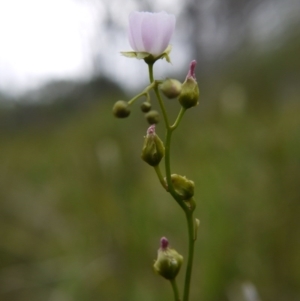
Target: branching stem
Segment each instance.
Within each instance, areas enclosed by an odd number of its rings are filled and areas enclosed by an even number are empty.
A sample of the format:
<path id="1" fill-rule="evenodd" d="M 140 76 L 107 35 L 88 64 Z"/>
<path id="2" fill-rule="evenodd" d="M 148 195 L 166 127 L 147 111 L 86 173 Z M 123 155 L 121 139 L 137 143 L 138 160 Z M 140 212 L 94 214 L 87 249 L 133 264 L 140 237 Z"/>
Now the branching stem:
<path id="1" fill-rule="evenodd" d="M 159 167 L 155 168 L 157 174 L 159 179 L 163 186 L 172 196 L 177 203 L 183 210 L 185 214 L 187 223 L 188 233 L 188 257 L 185 277 L 184 288 L 183 301 L 188 301 L 189 299 L 190 287 L 192 271 L 194 253 L 195 233 L 195 225 L 194 221 L 193 212 L 176 192 L 173 186 L 171 178 L 171 165 L 170 161 L 171 145 L 171 140 L 173 131 L 177 128 L 186 110 L 182 107 L 173 125 L 170 125 L 168 117 L 164 103 L 159 92 L 158 85 L 155 85 L 153 88 L 159 104 L 163 117 L 166 129 L 165 146 L 165 164 L 166 184 L 164 179 L 162 183 L 162 176 Z M 175 301 L 180 301 L 178 289 L 175 280 L 171 281 L 174 294 Z M 154 84 L 153 67 L 153 62 L 152 64 L 148 64 L 149 68 L 149 74 L 150 82 Z"/>

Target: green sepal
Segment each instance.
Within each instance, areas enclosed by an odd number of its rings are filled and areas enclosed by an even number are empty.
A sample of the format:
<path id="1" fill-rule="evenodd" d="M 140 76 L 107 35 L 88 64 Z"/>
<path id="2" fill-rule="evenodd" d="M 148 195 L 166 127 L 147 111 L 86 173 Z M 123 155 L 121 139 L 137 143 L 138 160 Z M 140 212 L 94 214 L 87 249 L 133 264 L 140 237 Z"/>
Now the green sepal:
<path id="1" fill-rule="evenodd" d="M 137 52 L 131 51 L 129 52 L 121 52 L 122 55 L 129 58 L 136 58 L 140 60 L 141 59 L 145 59 L 146 57 L 150 56 L 150 54 L 146 52 Z"/>
<path id="2" fill-rule="evenodd" d="M 156 166 L 158 165 L 165 154 L 165 148 L 161 139 L 154 133 L 155 134 L 147 134 L 145 138 L 143 147 L 141 157 L 145 162 L 152 166 Z"/>
<path id="3" fill-rule="evenodd" d="M 152 54 L 145 52 L 134 52 L 136 51 L 121 52 L 122 55 L 129 58 L 135 58 L 141 60 L 141 59 L 145 59 L 146 63 L 154 63 L 156 60 L 165 58 L 168 63 L 172 63 L 171 62 L 169 55 L 172 49 L 172 45 L 168 45 L 164 52 L 156 57 L 155 58 Z"/>
<path id="4" fill-rule="evenodd" d="M 161 59 L 165 58 L 168 63 L 172 63 L 171 62 L 170 56 L 169 56 L 172 49 L 172 47 L 173 46 L 169 45 L 168 46 L 164 52 L 163 53 L 161 57 L 160 57 Z"/>
<path id="5" fill-rule="evenodd" d="M 186 79 L 184 83 L 182 85 L 182 89 L 178 99 L 182 107 L 186 109 L 196 106 L 199 104 L 199 89 L 196 80 L 192 77 Z"/>
<path id="6" fill-rule="evenodd" d="M 158 251 L 158 255 L 156 260 L 154 263 L 153 268 L 155 272 L 163 277 L 168 280 L 170 280 L 175 279 L 180 270 L 183 260 L 183 256 L 179 254 L 176 250 L 169 248 L 164 249 L 160 248 Z"/>

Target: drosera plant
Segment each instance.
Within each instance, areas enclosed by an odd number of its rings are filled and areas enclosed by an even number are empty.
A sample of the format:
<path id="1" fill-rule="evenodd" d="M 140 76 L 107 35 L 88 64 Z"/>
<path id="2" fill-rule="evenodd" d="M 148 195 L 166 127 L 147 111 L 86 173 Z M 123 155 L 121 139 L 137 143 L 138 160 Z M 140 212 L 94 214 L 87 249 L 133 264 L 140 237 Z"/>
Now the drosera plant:
<path id="1" fill-rule="evenodd" d="M 171 48 L 169 43 L 175 28 L 176 19 L 174 15 L 163 12 L 155 13 L 134 11 L 129 16 L 129 23 L 128 38 L 133 51 L 127 52 L 120 52 L 126 57 L 144 60 L 148 67 L 150 84 L 140 93 L 128 101 L 118 100 L 113 107 L 113 114 L 118 118 L 127 118 L 130 114 L 130 108 L 139 98 L 145 98 L 141 105 L 141 109 L 150 125 L 147 131 L 142 149 L 141 158 L 154 169 L 163 189 L 172 196 L 173 200 L 180 206 L 186 218 L 188 237 L 188 250 L 182 298 L 176 280 L 184 259 L 176 250 L 170 248 L 168 239 L 164 237 L 161 238 L 157 256 L 153 267 L 155 272 L 170 281 L 175 301 L 189 301 L 194 251 L 194 245 L 197 238 L 197 231 L 200 221 L 193 216 L 196 205 L 194 194 L 194 182 L 183 176 L 172 172 L 170 163 L 172 134 L 178 127 L 187 110 L 198 105 L 199 90 L 195 75 L 196 60 L 191 62 L 185 81 L 182 83 L 175 79 L 155 80 L 153 67 L 156 61 L 163 58 L 169 63 Z M 162 95 L 169 99 L 178 99 L 180 107 L 177 117 L 173 123 L 171 123 Z M 155 128 L 160 118 L 162 114 L 166 134 L 163 142 L 156 133 Z M 160 113 L 152 109 L 150 91 L 154 91 L 160 109 Z"/>

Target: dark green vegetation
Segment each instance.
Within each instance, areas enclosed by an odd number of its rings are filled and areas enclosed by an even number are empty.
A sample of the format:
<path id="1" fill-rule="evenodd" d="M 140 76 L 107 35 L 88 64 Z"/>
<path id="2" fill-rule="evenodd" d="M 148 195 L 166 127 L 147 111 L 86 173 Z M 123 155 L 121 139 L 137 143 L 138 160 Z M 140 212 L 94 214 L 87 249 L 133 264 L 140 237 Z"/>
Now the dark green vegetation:
<path id="1" fill-rule="evenodd" d="M 20 123 L 19 115 L 2 115 L 0 149 L 0 301 L 74 300 L 144 301 L 171 300 L 171 286 L 152 272 L 152 268 L 161 235 L 168 237 L 170 244 L 182 254 L 186 254 L 186 233 L 184 216 L 170 196 L 161 188 L 153 170 L 141 160 L 140 156 L 147 124 L 136 105 L 128 119 L 118 120 L 112 117 L 112 106 L 117 98 L 99 93 L 90 104 L 70 110 L 50 106 L 36 111 L 39 119 Z M 240 292 L 244 284 L 251 283 L 255 286 L 262 300 L 291 301 L 300 300 L 300 272 L 300 109 L 299 94 L 290 92 L 283 101 L 260 107 L 257 103 L 258 98 L 248 96 L 235 84 L 217 99 L 217 93 L 210 98 L 207 91 L 211 88 L 203 86 L 200 106 L 188 111 L 174 137 L 172 162 L 174 173 L 185 175 L 196 183 L 195 195 L 197 202 L 196 215 L 201 221 L 196 248 L 191 300 L 216 301 L 245 301 Z M 254 95 L 262 100 L 267 96 L 256 89 Z M 163 127 L 158 125 L 157 132 L 163 140 Z M 167 99 L 168 106 L 173 104 L 177 110 L 179 104 Z M 34 107 L 28 107 L 26 112 L 33 112 Z M 229 94 L 235 99 L 231 104 Z M 179 276 L 181 280 L 184 269 Z"/>

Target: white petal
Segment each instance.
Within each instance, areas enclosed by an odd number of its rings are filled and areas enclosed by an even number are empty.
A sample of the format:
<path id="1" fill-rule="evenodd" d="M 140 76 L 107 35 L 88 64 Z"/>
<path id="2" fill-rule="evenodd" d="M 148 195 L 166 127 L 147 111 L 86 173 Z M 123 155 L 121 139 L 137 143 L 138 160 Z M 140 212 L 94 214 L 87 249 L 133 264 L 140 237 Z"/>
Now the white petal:
<path id="1" fill-rule="evenodd" d="M 136 51 L 144 51 L 152 54 L 156 56 L 161 54 L 168 47 L 170 40 L 175 28 L 175 16 L 164 12 L 157 13 L 141 12 L 132 12 L 129 17 L 129 31 L 128 35 L 130 44 L 132 48 Z"/>
<path id="2" fill-rule="evenodd" d="M 142 36 L 141 31 L 141 25 L 144 17 L 143 13 L 134 11 L 136 12 L 134 12 L 130 13 L 129 18 L 129 27 L 128 34 L 129 42 L 133 50 L 138 51 L 144 51 L 143 48 Z"/>
<path id="3" fill-rule="evenodd" d="M 156 25 L 158 30 L 157 30 L 156 34 L 155 43 L 153 43 L 152 48 L 150 52 L 156 55 L 162 54 L 164 50 L 168 47 L 170 40 L 175 28 L 175 17 L 174 15 L 170 15 L 164 12 L 162 12 L 156 15 Z"/>

